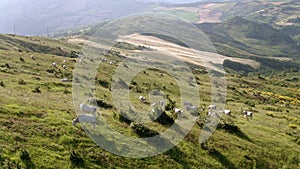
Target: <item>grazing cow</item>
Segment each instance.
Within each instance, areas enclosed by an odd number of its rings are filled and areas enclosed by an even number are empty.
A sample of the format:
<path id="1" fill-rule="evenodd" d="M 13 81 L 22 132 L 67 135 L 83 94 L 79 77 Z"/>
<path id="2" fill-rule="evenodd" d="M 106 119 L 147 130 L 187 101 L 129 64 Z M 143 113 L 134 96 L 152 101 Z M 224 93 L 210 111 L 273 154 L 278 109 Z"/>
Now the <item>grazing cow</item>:
<path id="1" fill-rule="evenodd" d="M 211 105 L 207 108 L 211 110 L 216 110 L 216 105 Z"/>
<path id="2" fill-rule="evenodd" d="M 73 119 L 72 123 L 74 126 L 78 123 L 89 123 L 93 124 L 93 127 L 96 125 L 97 119 L 95 115 L 79 114 L 81 115 L 76 115 L 78 116 L 74 119 Z"/>
<path id="3" fill-rule="evenodd" d="M 253 112 L 248 111 L 244 111 L 241 113 L 245 116 L 243 117 L 248 117 L 252 118 L 253 114 Z"/>
<path id="4" fill-rule="evenodd" d="M 64 70 L 65 69 L 68 67 L 65 65 L 62 66 Z"/>
<path id="5" fill-rule="evenodd" d="M 56 68 L 57 66 L 57 64 L 56 63 L 52 63 L 52 66 Z"/>
<path id="6" fill-rule="evenodd" d="M 175 113 L 179 115 L 183 115 L 183 110 L 176 108 L 173 109 Z"/>
<path id="7" fill-rule="evenodd" d="M 208 112 L 208 116 L 216 117 L 220 117 L 220 116 L 217 111 L 215 111 L 209 110 Z"/>
<path id="8" fill-rule="evenodd" d="M 226 115 L 230 116 L 231 115 L 231 111 L 229 110 L 223 110 L 223 113 Z"/>
<path id="9" fill-rule="evenodd" d="M 146 103 L 146 98 L 143 96 L 139 96 L 139 100 L 143 103 Z"/>
<path id="10" fill-rule="evenodd" d="M 111 65 L 113 65 L 113 62 L 111 61 L 108 63 Z"/>
<path id="11" fill-rule="evenodd" d="M 96 113 L 97 109 L 95 106 L 91 106 L 84 104 L 80 104 L 80 107 L 83 112 L 88 113 Z"/>
<path id="12" fill-rule="evenodd" d="M 34 60 L 35 60 L 35 56 L 33 55 L 31 55 L 31 59 Z"/>
<path id="13" fill-rule="evenodd" d="M 68 78 L 65 78 L 61 79 L 61 82 L 69 82 L 69 79 Z"/>
<path id="14" fill-rule="evenodd" d="M 66 62 L 66 60 L 63 60 L 64 65 Z"/>

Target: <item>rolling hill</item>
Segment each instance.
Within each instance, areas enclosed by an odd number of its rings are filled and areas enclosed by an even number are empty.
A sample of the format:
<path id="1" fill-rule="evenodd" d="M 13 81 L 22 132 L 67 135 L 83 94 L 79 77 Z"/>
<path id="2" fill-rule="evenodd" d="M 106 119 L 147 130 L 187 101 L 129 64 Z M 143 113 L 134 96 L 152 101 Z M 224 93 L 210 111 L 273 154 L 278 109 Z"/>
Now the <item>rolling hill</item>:
<path id="1" fill-rule="evenodd" d="M 229 46 L 236 49 L 244 51 L 252 55 L 272 57 L 273 56 L 277 57 L 300 58 L 300 51 L 296 41 L 295 41 L 290 37 L 282 32 L 266 24 L 261 24 L 257 23 L 244 19 L 240 17 L 235 17 L 221 23 L 204 23 L 197 26 L 207 34 L 214 43 L 218 46 L 222 46 L 224 47 Z"/>
<path id="2" fill-rule="evenodd" d="M 201 66 L 190 65 L 195 75 L 201 97 L 199 101 L 200 107 L 197 122 L 190 133 L 175 147 L 167 152 L 154 157 L 139 159 L 124 158 L 113 154 L 97 146 L 86 134 L 81 125 L 74 127 L 71 122 L 76 115 L 72 98 L 72 82 L 61 82 L 62 78 L 73 79 L 73 72 L 77 59 L 66 55 L 62 55 L 55 50 L 58 46 L 67 53 L 74 51 L 78 52 L 81 46 L 64 40 L 59 40 L 36 37 L 27 37 L 7 35 L 0 35 L 0 56 L 1 60 L 0 69 L 0 97 L 5 99 L 0 99 L 0 168 L 7 168 L 221 168 L 299 168 L 299 111 L 300 97 L 296 94 L 299 87 L 299 69 L 280 71 L 271 74 L 253 73 L 243 77 L 235 72 L 229 71 L 226 77 L 228 85 L 226 109 L 232 110 L 232 116 L 223 116 L 213 136 L 204 144 L 199 144 L 198 138 L 207 115 L 206 108 L 210 103 L 210 93 L 211 85 L 207 72 Z M 110 92 L 111 79 L 118 66 L 122 66 L 122 57 L 116 52 L 111 52 L 103 58 L 109 61 L 113 61 L 117 65 L 112 65 L 106 62 L 100 63 L 97 74 L 95 95 L 97 99 L 97 104 L 102 116 L 115 128 L 120 132 L 128 136 L 137 138 L 154 135 L 163 131 L 168 127 L 168 119 L 176 118 L 172 110 L 166 110 L 163 118 L 150 123 L 132 124 L 128 120 L 124 120 L 115 107 Z M 148 97 L 149 90 L 158 88 L 169 95 L 170 105 L 181 106 L 177 82 L 169 74 L 153 69 L 148 69 L 136 75 L 129 85 L 131 102 L 140 110 L 149 110 L 149 105 L 140 103 L 137 97 L 142 94 Z M 243 109 L 254 111 L 254 115 L 252 119 L 245 118 L 240 114 Z M 132 48 L 124 48 L 120 44 L 116 50 L 130 54 Z M 118 149 L 123 148 L 112 138 L 105 138 Z M 104 127 L 100 119 L 95 129 Z M 67 69 L 62 69 L 63 60 L 66 60 Z M 57 69 L 52 66 L 53 62 L 59 63 Z M 29 55 L 34 55 L 36 59 L 31 59 Z M 90 64 L 88 59 L 83 63 Z"/>
<path id="3" fill-rule="evenodd" d="M 202 1 L 194 3 L 174 4 L 162 4 L 160 8 L 157 8 L 157 11 L 172 11 L 171 15 L 172 14 L 179 17 L 184 19 L 184 16 L 180 13 L 189 13 L 189 15 L 197 15 L 198 19 L 188 20 L 195 23 L 212 23 L 225 21 L 238 16 L 254 22 L 267 24 L 273 27 L 273 28 L 281 30 L 299 43 L 300 39 L 299 30 L 300 30 L 299 19 L 300 3 L 296 0 L 281 0 L 277 1 L 267 0 L 262 1 L 210 1 L 208 2 Z"/>

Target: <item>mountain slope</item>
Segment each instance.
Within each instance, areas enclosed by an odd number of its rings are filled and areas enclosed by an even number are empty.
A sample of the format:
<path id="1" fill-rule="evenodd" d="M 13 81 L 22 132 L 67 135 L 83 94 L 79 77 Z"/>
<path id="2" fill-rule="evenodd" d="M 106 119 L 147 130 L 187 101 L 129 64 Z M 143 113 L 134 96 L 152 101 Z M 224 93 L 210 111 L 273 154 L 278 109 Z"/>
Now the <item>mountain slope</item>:
<path id="1" fill-rule="evenodd" d="M 49 39 L 41 37 L 27 37 L 11 35 L 1 35 L 0 33 L 0 49 L 3 50 L 11 50 L 21 52 L 34 52 L 61 56 L 70 57 L 78 57 L 80 47 L 59 40 Z"/>
<path id="2" fill-rule="evenodd" d="M 210 37 L 212 41 L 218 45 L 224 44 L 248 52 L 249 54 L 256 55 L 271 57 L 272 56 L 279 57 L 300 58 L 300 51 L 295 41 L 287 35 L 278 30 L 277 30 L 266 24 L 261 24 L 257 23 L 244 19 L 240 17 L 235 17 L 233 18 L 221 23 L 204 23 L 197 26 Z"/>
<path id="3" fill-rule="evenodd" d="M 200 91 L 198 120 L 189 134 L 176 146 L 167 152 L 154 157 L 139 159 L 124 158 L 113 154 L 96 145 L 86 134 L 80 125 L 72 126 L 72 120 L 76 115 L 72 98 L 72 82 L 61 82 L 62 77 L 71 79 L 76 60 L 41 51 L 32 52 L 29 46 L 23 44 L 38 40 L 37 44 L 43 44 L 50 48 L 58 46 L 64 49 L 76 50 L 78 46 L 61 41 L 50 39 L 34 37 L 28 37 L 0 36 L 0 45 L 6 48 L 5 50 L 0 49 L 0 97 L 6 99 L 0 99 L 0 168 L 171 168 L 215 168 L 219 169 L 234 168 L 297 168 L 299 164 L 299 118 L 300 96 L 295 92 L 299 87 L 299 70 L 275 74 L 262 77 L 257 75 L 245 77 L 241 77 L 235 74 L 228 74 L 227 78 L 228 88 L 226 109 L 232 110 L 232 116 L 223 116 L 213 136 L 204 144 L 200 144 L 198 139 L 207 115 L 206 108 L 210 104 L 211 84 L 207 73 L 201 68 L 196 66 L 192 67 Z M 114 52 L 105 56 L 105 58 L 118 64 L 112 65 L 106 62 L 100 63 L 96 79 L 96 89 L 93 93 L 97 98 L 97 104 L 102 116 L 108 121 L 110 126 L 128 136 L 137 138 L 163 131 L 168 127 L 163 119 L 149 123 L 142 124 L 134 128 L 122 117 L 114 106 L 109 87 L 115 71 L 121 63 L 121 58 Z M 172 101 L 173 106 L 180 106 L 179 90 L 176 81 L 169 74 L 153 69 L 148 69 L 138 74 L 133 80 L 135 83 L 128 84 L 130 89 L 130 98 L 134 106 L 146 111 L 150 108 L 148 104 L 143 104 L 137 99 L 140 94 L 147 96 L 149 89 L 159 89 L 166 93 Z M 252 110 L 254 114 L 252 119 L 244 118 L 241 114 L 241 110 Z M 118 145 L 115 138 L 106 138 L 111 146 Z M 104 124 L 101 120 L 96 126 L 96 129 L 102 130 Z M 170 119 L 175 113 L 171 110 L 167 110 L 166 115 Z M 66 60 L 67 70 L 61 67 L 62 60 Z M 53 62 L 59 63 L 57 69 L 52 66 Z M 35 60 L 30 58 L 31 53 L 35 55 Z M 89 64 L 90 60 L 87 59 L 83 61 Z M 124 146 L 115 148 L 124 150 Z M 10 46 L 6 44 L 14 43 Z M 180 69 L 179 65 L 175 65 Z"/>

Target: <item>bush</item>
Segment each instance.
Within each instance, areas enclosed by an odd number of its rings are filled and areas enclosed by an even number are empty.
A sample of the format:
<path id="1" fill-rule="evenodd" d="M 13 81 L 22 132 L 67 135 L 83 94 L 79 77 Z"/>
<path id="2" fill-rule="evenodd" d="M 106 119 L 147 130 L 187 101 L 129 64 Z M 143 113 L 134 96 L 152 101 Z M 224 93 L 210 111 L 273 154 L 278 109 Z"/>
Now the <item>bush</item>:
<path id="1" fill-rule="evenodd" d="M 254 102 L 246 101 L 245 104 L 249 105 L 251 107 L 255 107 L 255 103 Z"/>
<path id="2" fill-rule="evenodd" d="M 105 88 L 109 88 L 110 85 L 107 81 L 103 80 L 98 80 L 98 84 Z"/>
<path id="3" fill-rule="evenodd" d="M 25 150 L 21 150 L 20 157 L 20 158 L 22 161 L 26 166 L 26 168 L 30 169 L 34 169 L 35 167 L 32 161 L 31 160 L 29 153 Z"/>
<path id="4" fill-rule="evenodd" d="M 21 78 L 18 82 L 19 85 L 26 85 L 26 82 L 22 79 Z"/>
<path id="5" fill-rule="evenodd" d="M 40 87 L 36 87 L 36 88 L 31 91 L 34 93 L 41 93 Z"/>
<path id="6" fill-rule="evenodd" d="M 156 110 L 156 111 L 151 118 L 153 122 L 154 121 L 157 122 L 163 125 L 172 125 L 174 123 L 174 119 L 168 116 L 165 111 L 161 111 L 161 113 L 159 116 L 159 110 Z M 155 120 L 154 117 L 157 117 Z"/>
<path id="7" fill-rule="evenodd" d="M 272 117 L 274 117 L 274 114 L 271 112 L 269 112 L 265 115 Z"/>
<path id="8" fill-rule="evenodd" d="M 70 94 L 71 92 L 66 88 L 65 88 L 63 93 L 66 94 Z"/>
<path id="9" fill-rule="evenodd" d="M 130 118 L 125 114 L 127 113 L 122 112 L 118 115 L 120 116 L 118 117 L 120 122 L 128 124 L 128 125 L 132 123 L 134 121 L 130 120 Z"/>
<path id="10" fill-rule="evenodd" d="M 7 63 L 6 62 L 4 66 L 9 69 L 10 69 L 10 65 Z"/>
<path id="11" fill-rule="evenodd" d="M 85 163 L 83 159 L 80 155 L 80 154 L 73 150 L 72 150 L 70 154 L 70 157 L 69 158 L 73 167 L 84 167 L 85 165 Z"/>
<path id="12" fill-rule="evenodd" d="M 140 123 L 134 122 L 130 124 L 130 127 L 134 130 L 132 131 L 138 135 L 138 136 L 142 138 L 153 137 L 157 135 L 159 135 L 159 133 L 146 127 L 142 124 Z"/>
<path id="13" fill-rule="evenodd" d="M 25 62 L 25 60 L 21 57 L 19 58 L 21 62 Z"/>
<path id="14" fill-rule="evenodd" d="M 1 79 L 0 84 L 0 86 L 5 87 L 5 85 L 3 81 Z"/>
<path id="15" fill-rule="evenodd" d="M 289 127 L 293 129 L 297 129 L 297 125 L 295 124 L 289 124 Z"/>

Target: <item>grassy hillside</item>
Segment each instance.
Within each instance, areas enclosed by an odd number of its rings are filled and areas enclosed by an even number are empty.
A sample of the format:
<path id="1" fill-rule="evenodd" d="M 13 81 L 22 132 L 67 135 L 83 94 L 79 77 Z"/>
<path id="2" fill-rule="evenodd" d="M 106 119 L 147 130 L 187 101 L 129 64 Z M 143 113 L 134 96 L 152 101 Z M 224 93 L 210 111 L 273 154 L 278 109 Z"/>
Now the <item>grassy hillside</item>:
<path id="1" fill-rule="evenodd" d="M 3 34 L 0 38 L 0 56 L 1 60 L 0 69 L 0 97 L 6 99 L 0 99 L 0 168 L 299 168 L 300 138 L 300 97 L 298 93 L 299 87 L 299 69 L 265 74 L 254 73 L 241 77 L 229 68 L 227 78 L 228 92 L 226 108 L 232 110 L 232 117 L 223 117 L 217 130 L 207 143 L 200 145 L 197 141 L 206 116 L 206 111 L 202 113 L 202 108 L 206 108 L 210 102 L 210 82 L 205 70 L 194 65 L 192 69 L 195 74 L 200 92 L 199 102 L 201 106 L 198 121 L 189 135 L 178 145 L 166 153 L 153 157 L 141 159 L 132 159 L 120 157 L 112 154 L 97 146 L 91 139 L 87 137 L 81 126 L 73 127 L 71 121 L 76 116 L 72 101 L 72 86 L 71 82 L 64 83 L 59 80 L 65 77 L 72 79 L 72 72 L 76 61 L 75 58 L 63 57 L 49 49 L 54 49 L 58 46 L 66 52 L 78 51 L 79 46 L 56 40 L 33 37 L 14 37 Z M 96 93 L 101 113 L 110 123 L 114 127 L 126 135 L 136 137 L 159 132 L 165 128 L 164 121 L 158 121 L 132 128 L 119 114 L 112 103 L 109 87 L 111 84 L 110 80 L 117 65 L 112 65 L 104 62 L 100 64 L 96 81 Z M 146 110 L 150 106 L 139 103 L 136 97 L 142 94 L 148 96 L 149 89 L 159 88 L 167 94 L 179 106 L 178 88 L 173 78 L 164 72 L 160 72 L 156 70 L 147 70 L 138 74 L 129 86 L 133 104 L 141 109 Z M 121 59 L 114 51 L 104 57 L 110 61 L 116 61 L 119 66 Z M 253 119 L 245 119 L 240 113 L 245 109 L 255 112 Z M 169 111 L 165 112 L 169 118 L 174 118 L 174 112 Z M 61 67 L 63 60 L 67 61 L 67 70 Z M 54 62 L 58 63 L 58 68 L 54 68 L 50 65 Z M 37 60 L 31 60 L 30 55 L 34 55 Z M 30 46 L 36 46 L 33 51 Z M 110 140 L 113 145 L 114 140 Z"/>

